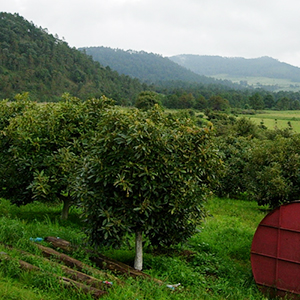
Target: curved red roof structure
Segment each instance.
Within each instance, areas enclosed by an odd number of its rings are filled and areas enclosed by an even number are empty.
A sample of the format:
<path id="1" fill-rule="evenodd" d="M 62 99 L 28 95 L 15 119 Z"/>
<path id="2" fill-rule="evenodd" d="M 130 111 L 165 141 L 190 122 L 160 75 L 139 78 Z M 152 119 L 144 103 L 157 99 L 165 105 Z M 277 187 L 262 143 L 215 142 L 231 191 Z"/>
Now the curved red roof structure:
<path id="1" fill-rule="evenodd" d="M 254 279 L 260 288 L 264 293 L 268 293 L 272 296 L 289 296 L 289 298 L 300 294 L 300 201 L 296 201 L 279 207 L 271 212 L 262 220 L 257 229 L 254 236 L 251 249 L 251 262 Z"/>

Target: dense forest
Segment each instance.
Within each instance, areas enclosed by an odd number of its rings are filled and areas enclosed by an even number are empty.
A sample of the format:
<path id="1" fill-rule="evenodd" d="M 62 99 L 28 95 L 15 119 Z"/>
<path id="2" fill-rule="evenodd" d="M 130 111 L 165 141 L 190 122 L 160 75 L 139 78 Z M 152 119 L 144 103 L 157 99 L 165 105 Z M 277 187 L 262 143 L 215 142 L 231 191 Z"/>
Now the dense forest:
<path id="1" fill-rule="evenodd" d="M 88 56 L 74 48 L 70 48 L 66 42 L 48 33 L 46 29 L 36 27 L 32 22 L 29 22 L 17 14 L 2 13 L 0 15 L 0 98 L 13 98 L 14 95 L 21 92 L 30 92 L 31 99 L 42 101 L 54 101 L 65 92 L 68 92 L 83 99 L 94 96 L 99 97 L 104 94 L 115 99 L 118 103 L 122 104 L 122 101 L 128 103 L 138 93 L 143 90 L 142 84 L 137 80 L 124 75 L 120 75 L 109 68 L 102 67 L 99 63 L 95 62 Z"/>
<path id="2" fill-rule="evenodd" d="M 169 59 L 190 70 L 198 74 L 209 76 L 220 74 L 228 74 L 232 76 L 246 76 L 259 77 L 278 78 L 289 79 L 295 82 L 300 82 L 300 68 L 279 61 L 270 57 L 263 57 L 251 59 L 248 59 L 240 57 L 233 58 L 217 56 L 193 55 L 187 55 L 183 54 L 170 57 Z"/>
<path id="3" fill-rule="evenodd" d="M 207 85 L 195 83 L 179 82 L 172 81 L 156 86 L 156 91 L 163 95 L 162 100 L 163 105 L 168 108 L 174 108 L 181 109 L 192 108 L 201 110 L 209 108 L 208 109 L 225 111 L 239 109 L 252 109 L 256 111 L 264 109 L 287 110 L 296 110 L 300 109 L 300 93 L 288 91 L 271 92 L 263 89 L 232 89 L 223 85 L 213 84 Z"/>
<path id="4" fill-rule="evenodd" d="M 161 55 L 152 53 L 148 53 L 144 51 L 125 50 L 119 49 L 114 49 L 107 47 L 88 47 L 79 49 L 90 55 L 103 66 L 108 66 L 122 74 L 128 75 L 148 84 L 163 85 L 168 81 L 183 82 L 206 84 L 215 84 L 233 88 L 240 89 L 240 85 L 227 80 L 219 80 L 209 77 L 197 74 Z"/>

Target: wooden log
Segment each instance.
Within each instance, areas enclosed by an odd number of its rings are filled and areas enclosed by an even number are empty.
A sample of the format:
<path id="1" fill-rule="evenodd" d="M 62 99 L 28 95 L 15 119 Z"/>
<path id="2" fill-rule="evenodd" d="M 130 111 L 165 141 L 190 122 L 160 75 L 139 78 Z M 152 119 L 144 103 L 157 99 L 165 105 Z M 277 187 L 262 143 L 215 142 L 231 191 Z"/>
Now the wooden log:
<path id="1" fill-rule="evenodd" d="M 55 248 L 59 248 L 67 252 L 70 252 L 75 249 L 74 248 L 69 241 L 55 237 L 47 236 L 49 237 L 44 238 L 44 242 L 45 241 L 49 243 L 55 247 Z"/>
<path id="2" fill-rule="evenodd" d="M 113 271 L 124 275 L 127 276 L 134 277 L 132 278 L 140 277 L 154 281 L 159 284 L 162 285 L 163 283 L 164 282 L 151 276 L 141 271 L 137 270 L 130 266 L 121 262 L 115 260 L 107 257 L 100 254 L 98 254 L 91 257 L 90 256 L 90 260 L 93 262 L 100 268 Z"/>
<path id="3" fill-rule="evenodd" d="M 103 255 L 90 250 L 85 251 L 93 255 L 89 259 L 96 264 L 100 268 L 106 270 L 110 270 L 117 273 L 127 276 L 136 277 L 141 277 L 147 279 L 153 280 L 159 284 L 163 284 L 163 281 L 152 277 L 149 275 L 141 271 L 139 271 L 128 265 L 113 259 L 107 257 Z M 72 249 L 76 249 L 76 247 L 71 245 L 71 243 L 65 240 L 53 237 L 46 237 L 44 240 L 49 242 L 54 248 L 58 248 L 62 249 L 66 251 L 72 251 Z"/>
<path id="4" fill-rule="evenodd" d="M 41 270 L 37 267 L 22 260 L 18 260 L 20 267 L 21 268 L 28 271 L 38 271 Z M 0 261 L 7 260 L 16 260 L 11 257 L 11 256 L 4 252 L 0 252 Z"/>
<path id="5" fill-rule="evenodd" d="M 96 288 L 106 289 L 106 288 L 111 286 L 111 284 L 107 284 L 100 280 L 92 276 L 86 274 L 82 272 L 77 271 L 66 266 L 61 266 L 62 269 L 64 273 L 68 275 L 71 279 L 81 282 L 83 282 L 89 286 Z"/>
<path id="6" fill-rule="evenodd" d="M 43 255 L 47 257 L 53 257 L 59 260 L 65 264 L 67 266 L 71 268 L 75 268 L 81 272 L 88 271 L 98 275 L 98 276 L 103 278 L 103 280 L 106 280 L 119 283 L 119 284 L 123 284 L 123 282 L 116 277 L 112 275 L 94 268 L 82 262 L 67 255 L 54 250 L 48 247 L 43 246 L 39 244 L 35 245 L 41 250 Z"/>
<path id="7" fill-rule="evenodd" d="M 57 277 L 59 278 L 61 283 L 65 286 L 73 288 L 74 287 L 78 288 L 80 290 L 84 293 L 86 294 L 90 294 L 95 298 L 97 299 L 109 293 L 107 293 L 107 292 L 84 284 L 68 278 L 64 277 Z"/>
<path id="8" fill-rule="evenodd" d="M 20 267 L 21 269 L 31 271 L 39 271 L 41 270 L 37 267 L 24 261 L 20 260 L 18 261 L 20 265 Z"/>
<path id="9" fill-rule="evenodd" d="M 105 283 L 101 280 L 91 276 L 84 273 L 70 268 L 66 266 L 50 260 L 44 257 L 39 257 L 30 253 L 15 248 L 10 246 L 6 246 L 8 249 L 20 252 L 23 255 L 27 257 L 33 257 L 41 259 L 46 262 L 56 267 L 60 267 L 64 273 L 70 277 L 72 279 L 77 281 L 82 282 L 90 286 L 97 288 L 106 289 L 107 287 L 111 287 L 111 284 Z"/>
<path id="10" fill-rule="evenodd" d="M 107 292 L 84 284 L 68 278 L 67 277 L 59 276 L 55 274 L 49 273 L 49 275 L 56 277 L 59 281 L 60 282 L 66 287 L 76 288 L 80 290 L 84 293 L 86 294 L 90 294 L 96 299 L 98 299 L 103 296 L 107 294 Z M 33 265 L 22 260 L 18 260 L 19 264 L 20 264 L 20 268 L 27 271 L 37 271 L 41 272 L 43 271 L 39 268 Z M 6 253 L 2 252 L 0 256 L 0 260 L 6 259 L 13 260 L 15 259 L 13 258 Z"/>

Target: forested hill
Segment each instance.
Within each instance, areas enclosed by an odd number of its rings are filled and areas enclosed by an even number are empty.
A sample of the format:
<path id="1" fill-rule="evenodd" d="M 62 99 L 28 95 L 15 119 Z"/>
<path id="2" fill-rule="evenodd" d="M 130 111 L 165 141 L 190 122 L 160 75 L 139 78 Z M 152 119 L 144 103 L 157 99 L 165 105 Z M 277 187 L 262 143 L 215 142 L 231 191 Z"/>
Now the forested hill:
<path id="1" fill-rule="evenodd" d="M 217 56 L 210 56 L 198 55 L 184 54 L 170 57 L 169 58 L 173 61 L 186 68 L 198 74 L 210 76 L 221 74 L 226 74 L 233 77 L 264 77 L 282 79 L 287 79 L 296 82 L 300 82 L 300 68 L 279 61 L 270 57 L 263 57 L 252 59 L 241 58 L 241 57 L 232 58 Z"/>
<path id="2" fill-rule="evenodd" d="M 101 66 L 90 57 L 75 48 L 70 48 L 66 42 L 53 35 L 47 33 L 47 29 L 39 28 L 19 15 L 0 12 L 0 99 L 9 98 L 13 98 L 15 94 L 23 92 L 29 92 L 31 99 L 39 101 L 52 101 L 66 92 L 84 99 L 91 96 L 99 97 L 104 94 L 120 102 L 122 101 L 129 102 L 143 89 L 141 82 L 128 76 L 120 75 L 115 71 Z"/>
<path id="3" fill-rule="evenodd" d="M 205 84 L 218 84 L 230 86 L 236 88 L 240 86 L 229 81 L 218 80 L 197 74 L 175 63 L 169 59 L 158 54 L 148 53 L 144 51 L 141 51 L 114 49 L 106 47 L 88 47 L 86 48 L 80 48 L 80 49 L 93 57 L 93 59 L 99 62 L 104 66 L 108 66 L 122 74 L 128 75 L 132 77 L 137 78 L 146 83 L 151 84 L 160 84 L 164 82 L 176 81 L 200 83 Z"/>

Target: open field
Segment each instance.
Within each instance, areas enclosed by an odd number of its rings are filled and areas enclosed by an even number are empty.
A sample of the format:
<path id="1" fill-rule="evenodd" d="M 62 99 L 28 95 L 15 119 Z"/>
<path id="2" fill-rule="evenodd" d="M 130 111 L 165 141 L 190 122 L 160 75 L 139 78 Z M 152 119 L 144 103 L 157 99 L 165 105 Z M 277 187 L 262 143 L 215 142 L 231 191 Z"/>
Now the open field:
<path id="1" fill-rule="evenodd" d="M 258 290 L 252 276 L 250 261 L 250 249 L 254 233 L 258 224 L 266 214 L 266 210 L 261 210 L 255 202 L 227 199 L 211 198 L 206 205 L 209 215 L 197 233 L 186 243 L 174 250 L 161 253 L 154 252 L 150 246 L 145 245 L 144 262 L 144 272 L 169 284 L 181 283 L 181 287 L 171 290 L 167 287 L 147 280 L 119 277 L 126 283 L 122 286 L 115 283 L 103 299 L 130 299 L 134 300 L 139 299 L 184 299 L 188 300 L 203 299 L 235 299 L 252 300 L 265 299 Z M 59 217 L 61 209 L 60 205 L 47 205 L 36 202 L 25 206 L 17 207 L 2 199 L 0 203 L 0 250 L 18 259 L 25 259 L 21 254 L 15 251 L 10 251 L 2 245 L 4 243 L 32 253 L 39 254 L 30 238 L 35 237 L 58 236 L 78 245 L 84 245 L 84 235 L 81 230 L 82 225 L 79 219 L 80 210 L 73 208 L 68 221 L 61 221 Z M 0 264 L 0 299 L 11 300 L 15 299 L 48 300 L 69 299 L 92 300 L 91 296 L 65 289 L 52 277 L 20 270 L 18 264 L 2 260 Z M 134 255 L 133 247 L 131 245 L 118 249 L 104 249 L 98 250 L 107 256 L 129 264 L 133 262 Z M 29 261 L 47 272 L 55 272 L 61 275 L 62 271 L 45 264 L 42 259 L 36 258 Z M 88 264 L 90 258 L 80 249 L 72 256 Z M 46 241 L 41 243 L 47 245 Z"/>
<path id="2" fill-rule="evenodd" d="M 254 115 L 240 115 L 240 117 L 242 116 L 247 117 L 254 121 L 254 122 L 259 125 L 262 121 L 267 128 L 272 129 L 276 128 L 276 127 L 280 129 L 290 128 L 288 122 L 290 122 L 292 128 L 295 132 L 300 133 L 300 112 L 299 110 L 287 111 L 275 111 L 267 110 L 260 113 L 258 113 Z"/>
<path id="3" fill-rule="evenodd" d="M 229 80 L 235 83 L 245 82 L 249 85 L 254 87 L 255 88 L 259 88 L 263 86 L 276 86 L 275 92 L 276 91 L 284 90 L 287 91 L 291 91 L 296 92 L 300 90 L 300 83 L 298 82 L 294 82 L 290 80 L 286 79 L 282 79 L 263 77 L 250 77 L 252 76 L 236 77 L 230 76 L 226 74 L 216 74 L 218 75 L 210 76 L 216 78 L 216 79 Z"/>

